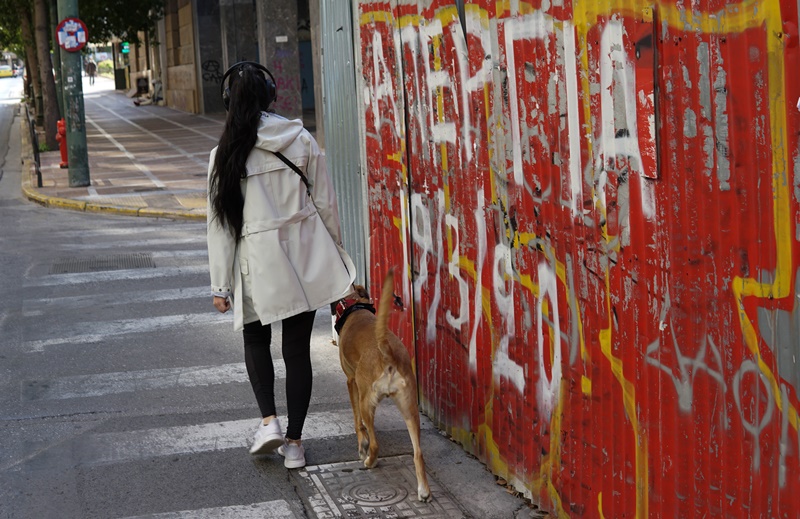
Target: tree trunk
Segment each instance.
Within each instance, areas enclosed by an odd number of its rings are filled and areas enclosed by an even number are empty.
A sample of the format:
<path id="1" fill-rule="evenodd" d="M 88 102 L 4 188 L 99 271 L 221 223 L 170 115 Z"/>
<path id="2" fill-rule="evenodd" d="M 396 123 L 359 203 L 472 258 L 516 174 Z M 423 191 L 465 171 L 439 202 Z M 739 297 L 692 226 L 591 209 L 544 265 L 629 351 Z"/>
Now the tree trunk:
<path id="1" fill-rule="evenodd" d="M 45 140 L 48 148 L 53 151 L 59 147 L 56 139 L 57 125 L 59 114 L 55 81 L 53 74 L 53 64 L 51 60 L 48 17 L 49 8 L 46 0 L 34 0 L 34 9 L 35 35 L 42 87 L 44 110 L 44 120 Z"/>
<path id="2" fill-rule="evenodd" d="M 22 37 L 25 50 L 26 60 L 25 65 L 29 83 L 33 91 L 31 95 L 36 115 L 36 124 L 43 125 L 44 118 L 44 114 L 39 67 L 31 13 L 29 6 L 18 5 L 17 10 L 20 20 Z"/>

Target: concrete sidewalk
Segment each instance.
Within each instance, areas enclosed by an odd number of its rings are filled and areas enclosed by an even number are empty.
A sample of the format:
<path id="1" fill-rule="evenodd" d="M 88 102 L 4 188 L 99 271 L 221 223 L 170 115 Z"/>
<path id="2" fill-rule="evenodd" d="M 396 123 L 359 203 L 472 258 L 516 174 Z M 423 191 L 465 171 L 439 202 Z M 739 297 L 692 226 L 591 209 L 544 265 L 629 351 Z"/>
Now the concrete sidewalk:
<path id="1" fill-rule="evenodd" d="M 217 143 L 224 124 L 224 114 L 194 115 L 159 106 L 135 106 L 133 100 L 120 91 L 114 91 L 114 80 L 98 77 L 92 86 L 85 77 L 83 84 L 84 91 L 90 187 L 69 188 L 68 170 L 59 168 L 61 158 L 58 150 L 40 153 L 42 187 L 37 187 L 37 180 L 32 163 L 32 151 L 28 137 L 27 121 L 22 117 L 23 153 L 26 157 L 27 174 L 23 174 L 22 191 L 28 199 L 46 206 L 85 211 L 98 211 L 139 216 L 176 218 L 205 219 L 208 153 Z"/>

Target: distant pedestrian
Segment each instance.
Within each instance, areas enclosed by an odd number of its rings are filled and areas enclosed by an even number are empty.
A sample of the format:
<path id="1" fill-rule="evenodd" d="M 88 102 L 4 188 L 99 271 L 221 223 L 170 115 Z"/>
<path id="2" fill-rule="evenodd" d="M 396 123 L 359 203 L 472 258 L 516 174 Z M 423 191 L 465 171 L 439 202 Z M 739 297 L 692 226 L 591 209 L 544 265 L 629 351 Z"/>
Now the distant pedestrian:
<path id="1" fill-rule="evenodd" d="M 299 120 L 289 120 L 269 110 L 276 97 L 275 84 L 264 68 L 257 63 L 243 62 L 232 66 L 222 78 L 223 98 L 228 114 L 218 146 L 211 151 L 209 164 L 207 237 L 213 304 L 222 314 L 233 307 L 234 330 L 243 330 L 245 365 L 262 416 L 250 453 L 267 454 L 277 448 L 287 469 L 306 466 L 301 436 L 311 397 L 313 376 L 310 358 L 310 343 L 316 310 L 342 298 L 351 292 L 355 274 L 353 262 L 342 247 L 336 197 L 323 154 L 315 140 Z M 271 323 L 282 321 L 282 354 L 285 365 L 288 424 L 284 438 L 277 416 L 274 393 L 274 371 L 271 353 Z M 299 168 L 295 171 L 284 159 Z"/>
<path id="2" fill-rule="evenodd" d="M 93 85 L 95 81 L 95 77 L 97 72 L 97 65 L 95 61 L 90 57 L 86 65 L 86 72 L 89 78 L 89 85 Z"/>

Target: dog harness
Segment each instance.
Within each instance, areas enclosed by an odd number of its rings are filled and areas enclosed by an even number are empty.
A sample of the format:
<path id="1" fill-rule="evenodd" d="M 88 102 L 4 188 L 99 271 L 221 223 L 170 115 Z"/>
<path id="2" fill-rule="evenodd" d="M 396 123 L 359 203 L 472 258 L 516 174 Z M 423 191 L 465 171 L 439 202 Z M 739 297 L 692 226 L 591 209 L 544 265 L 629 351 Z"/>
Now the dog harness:
<path id="1" fill-rule="evenodd" d="M 334 326 L 337 334 L 341 332 L 347 318 L 352 312 L 361 309 L 367 310 L 375 314 L 376 311 L 372 303 L 361 303 L 355 298 L 345 298 L 336 302 L 335 311 L 336 320 Z"/>

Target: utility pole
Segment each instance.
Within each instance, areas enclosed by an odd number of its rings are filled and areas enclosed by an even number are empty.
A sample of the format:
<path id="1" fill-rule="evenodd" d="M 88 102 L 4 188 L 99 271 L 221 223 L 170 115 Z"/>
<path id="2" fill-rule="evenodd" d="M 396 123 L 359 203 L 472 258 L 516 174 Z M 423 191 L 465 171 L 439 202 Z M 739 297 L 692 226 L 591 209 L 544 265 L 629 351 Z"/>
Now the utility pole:
<path id="1" fill-rule="evenodd" d="M 63 105 L 68 149 L 69 187 L 80 187 L 90 185 L 85 121 L 84 102 L 82 87 L 82 71 L 80 50 L 87 44 L 88 36 L 85 26 L 79 19 L 78 0 L 58 0 L 58 14 L 59 22 L 57 27 L 56 40 L 61 48 L 61 74 L 63 94 Z"/>

